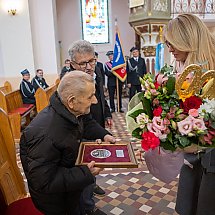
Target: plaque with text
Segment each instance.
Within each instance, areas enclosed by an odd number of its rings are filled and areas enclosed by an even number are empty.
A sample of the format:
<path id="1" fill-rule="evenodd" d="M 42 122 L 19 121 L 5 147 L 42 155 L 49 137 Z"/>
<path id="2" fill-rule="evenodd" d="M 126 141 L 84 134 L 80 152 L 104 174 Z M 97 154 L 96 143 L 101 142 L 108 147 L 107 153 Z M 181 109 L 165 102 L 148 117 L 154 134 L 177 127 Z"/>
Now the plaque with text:
<path id="1" fill-rule="evenodd" d="M 137 168 L 138 166 L 134 152 L 132 146 L 130 142 L 117 142 L 114 144 L 112 144 L 104 142 L 100 144 L 96 142 L 82 142 L 79 149 L 79 153 L 76 164 L 79 165 L 85 165 L 91 162 L 91 161 L 95 161 L 95 165 L 96 167 L 107 168 Z"/>

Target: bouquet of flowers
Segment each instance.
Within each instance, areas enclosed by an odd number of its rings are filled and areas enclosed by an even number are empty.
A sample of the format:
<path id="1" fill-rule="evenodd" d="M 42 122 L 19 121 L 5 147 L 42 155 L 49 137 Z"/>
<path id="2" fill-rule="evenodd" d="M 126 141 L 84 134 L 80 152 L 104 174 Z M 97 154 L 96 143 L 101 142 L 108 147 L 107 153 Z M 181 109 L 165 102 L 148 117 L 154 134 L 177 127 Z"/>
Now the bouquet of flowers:
<path id="1" fill-rule="evenodd" d="M 126 117 L 128 129 L 132 134 L 132 136 L 141 139 L 141 146 L 146 151 L 160 147 L 165 150 L 169 150 L 172 152 L 178 151 L 191 146 L 197 151 L 203 147 L 215 147 L 215 114 L 214 85 L 213 83 L 215 71 L 210 71 L 206 73 L 202 73 L 200 66 L 196 65 L 191 65 L 187 67 L 177 80 L 172 71 L 172 67 L 165 66 L 161 70 L 161 72 L 155 76 L 147 74 L 140 80 L 142 85 L 143 92 L 136 94 L 129 103 L 129 110 Z M 187 80 L 188 75 L 192 76 L 192 80 Z M 205 81 L 208 83 L 204 85 Z"/>

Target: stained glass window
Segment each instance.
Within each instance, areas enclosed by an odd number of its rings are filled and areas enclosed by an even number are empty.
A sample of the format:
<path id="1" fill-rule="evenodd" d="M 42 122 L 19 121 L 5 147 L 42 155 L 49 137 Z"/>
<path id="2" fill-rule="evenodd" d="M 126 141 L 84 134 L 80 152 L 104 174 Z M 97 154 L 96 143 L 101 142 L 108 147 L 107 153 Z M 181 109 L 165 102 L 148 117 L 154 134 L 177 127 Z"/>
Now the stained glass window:
<path id="1" fill-rule="evenodd" d="M 108 11 L 108 0 L 81 0 L 82 14 L 82 25 L 83 39 L 89 41 L 89 42 L 98 44 L 101 43 L 109 43 L 109 32 Z"/>

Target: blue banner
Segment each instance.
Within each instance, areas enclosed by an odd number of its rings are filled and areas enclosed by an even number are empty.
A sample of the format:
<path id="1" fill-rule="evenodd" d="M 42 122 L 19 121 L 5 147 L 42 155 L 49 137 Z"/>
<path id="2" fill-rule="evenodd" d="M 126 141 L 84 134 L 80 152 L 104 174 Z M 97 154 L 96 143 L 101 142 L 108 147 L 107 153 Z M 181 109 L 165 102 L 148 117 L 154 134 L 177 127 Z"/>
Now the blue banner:
<path id="1" fill-rule="evenodd" d="M 112 68 L 113 74 L 117 76 L 121 81 L 125 81 L 127 75 L 126 74 L 125 66 L 126 66 L 125 60 L 123 52 L 119 35 L 118 30 L 116 33 L 116 37 L 114 49 L 113 61 Z"/>

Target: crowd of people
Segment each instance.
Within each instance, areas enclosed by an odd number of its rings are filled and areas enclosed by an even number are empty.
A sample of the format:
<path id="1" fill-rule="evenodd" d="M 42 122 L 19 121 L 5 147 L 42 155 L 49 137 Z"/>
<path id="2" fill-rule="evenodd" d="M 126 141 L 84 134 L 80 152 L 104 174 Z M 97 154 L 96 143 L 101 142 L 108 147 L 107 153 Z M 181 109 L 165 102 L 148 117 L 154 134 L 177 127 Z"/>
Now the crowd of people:
<path id="1" fill-rule="evenodd" d="M 75 165 L 81 141 L 95 141 L 99 139 L 113 144 L 117 141 L 107 129 L 113 126 L 112 114 L 117 110 L 115 105 L 116 83 L 116 76 L 112 74 L 113 51 L 107 51 L 108 61 L 104 63 L 98 62 L 98 54 L 90 42 L 84 40 L 74 41 L 69 49 L 69 55 L 70 59 L 66 59 L 60 75 L 60 81 L 57 91 L 51 96 L 49 105 L 37 115 L 31 123 L 23 132 L 20 143 L 20 156 L 33 202 L 40 211 L 47 215 L 106 215 L 95 206 L 93 195 L 105 195 L 105 191 L 96 183 L 96 176 L 103 170 L 94 166 L 94 160 L 84 167 Z M 182 166 L 179 182 L 176 205 L 176 211 L 182 215 L 214 215 L 215 205 L 213 201 L 213 194 L 215 190 L 215 150 L 203 151 L 200 157 L 195 151 L 184 154 L 187 161 L 192 167 L 186 165 Z M 206 69 L 215 69 L 215 38 L 199 18 L 190 14 L 182 14 L 169 22 L 163 33 L 166 45 L 175 58 L 177 63 L 175 68 L 178 74 L 188 65 L 193 63 L 208 62 L 202 66 Z M 122 89 L 124 84 L 129 88 L 129 100 L 138 92 L 142 91 L 139 78 L 144 76 L 147 72 L 145 61 L 140 55 L 140 51 L 136 46 L 130 50 L 132 55 L 126 62 L 127 79 L 125 83 L 119 81 L 119 96 L 118 101 L 119 111 L 123 113 L 122 100 Z M 43 71 L 40 69 L 36 71 L 36 75 L 30 83 L 30 74 L 27 69 L 21 72 L 23 79 L 20 85 L 24 103 L 35 103 L 34 94 L 38 87 L 45 89 L 48 85 L 43 77 Z M 109 105 L 104 94 L 104 89 L 107 85 L 109 96 Z"/>

